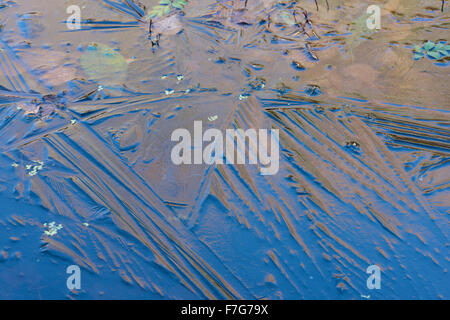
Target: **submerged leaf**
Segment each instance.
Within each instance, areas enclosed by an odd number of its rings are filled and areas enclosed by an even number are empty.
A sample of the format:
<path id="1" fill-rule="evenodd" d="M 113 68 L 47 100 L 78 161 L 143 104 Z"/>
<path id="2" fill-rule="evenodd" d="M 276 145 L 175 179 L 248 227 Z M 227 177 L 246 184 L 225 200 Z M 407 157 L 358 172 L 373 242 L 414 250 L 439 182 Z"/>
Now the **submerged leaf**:
<path id="1" fill-rule="evenodd" d="M 169 14 L 171 10 L 170 6 L 164 6 L 163 10 L 162 11 L 163 15 L 165 15 Z"/>
<path id="2" fill-rule="evenodd" d="M 184 4 L 176 2 L 175 1 L 172 5 L 173 7 L 178 9 L 183 10 L 184 6 Z"/>
<path id="3" fill-rule="evenodd" d="M 444 46 L 444 45 L 443 43 L 440 43 L 436 44 L 436 45 L 433 50 L 436 51 L 437 51 L 441 50 Z"/>
<path id="4" fill-rule="evenodd" d="M 423 48 L 418 45 L 416 45 L 414 49 L 414 52 L 420 53 L 423 52 Z"/>
<path id="5" fill-rule="evenodd" d="M 434 48 L 435 44 L 431 41 L 429 41 L 423 46 L 423 50 L 424 49 L 427 51 L 432 50 L 430 49 Z"/>
<path id="6" fill-rule="evenodd" d="M 159 16 L 159 17 L 164 15 L 163 11 L 167 9 L 168 7 L 170 12 L 170 7 L 165 5 L 156 5 L 150 10 L 148 15 L 147 18 L 151 18 Z"/>
<path id="7" fill-rule="evenodd" d="M 439 52 L 438 52 L 431 51 L 427 52 L 427 55 L 431 57 L 436 59 L 440 59 L 441 56 Z"/>
<path id="8" fill-rule="evenodd" d="M 126 74 L 127 66 L 127 62 L 121 54 L 110 47 L 103 44 L 93 43 L 88 46 L 80 59 L 81 65 L 83 69 L 90 79 L 96 80 L 107 79 L 109 81 L 112 79 L 117 79 L 120 81 Z"/>
<path id="9" fill-rule="evenodd" d="M 436 44 L 431 41 L 427 41 L 423 46 L 423 47 L 416 45 L 413 50 L 414 54 L 414 58 L 415 60 L 419 60 L 421 58 L 425 55 L 429 57 L 431 59 L 441 59 L 441 58 L 450 56 L 450 51 L 449 53 L 450 46 L 442 42 L 440 42 Z"/>

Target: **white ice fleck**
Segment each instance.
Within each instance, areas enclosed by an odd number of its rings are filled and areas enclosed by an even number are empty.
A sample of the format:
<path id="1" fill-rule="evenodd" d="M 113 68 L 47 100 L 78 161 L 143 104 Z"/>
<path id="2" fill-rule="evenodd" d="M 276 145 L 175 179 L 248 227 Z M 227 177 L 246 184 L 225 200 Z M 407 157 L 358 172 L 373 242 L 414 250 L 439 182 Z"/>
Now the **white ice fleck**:
<path id="1" fill-rule="evenodd" d="M 34 165 L 30 164 L 26 165 L 26 169 L 29 170 L 28 175 L 33 176 L 37 174 L 39 170 L 42 170 L 43 168 L 44 162 L 39 160 L 34 160 L 32 161 L 36 164 Z"/>
<path id="2" fill-rule="evenodd" d="M 47 230 L 45 230 L 44 233 L 45 235 L 52 236 L 56 235 L 61 228 L 62 230 L 63 226 L 60 224 L 57 225 L 54 221 L 52 222 L 48 223 L 50 224 L 44 223 L 44 226 L 49 229 Z"/>

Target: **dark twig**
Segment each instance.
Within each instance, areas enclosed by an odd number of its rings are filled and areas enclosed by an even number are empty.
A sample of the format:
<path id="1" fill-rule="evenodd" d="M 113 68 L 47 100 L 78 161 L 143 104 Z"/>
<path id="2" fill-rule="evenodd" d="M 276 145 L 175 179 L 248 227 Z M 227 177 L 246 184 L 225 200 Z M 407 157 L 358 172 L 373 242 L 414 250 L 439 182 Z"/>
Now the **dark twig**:
<path id="1" fill-rule="evenodd" d="M 161 33 L 158 33 L 156 36 L 155 40 L 152 39 L 151 35 L 148 36 L 148 39 L 151 41 L 152 47 L 157 46 L 157 47 L 161 46 L 159 44 L 161 36 Z"/>
<path id="2" fill-rule="evenodd" d="M 319 11 L 319 9 L 318 5 L 317 0 L 314 0 L 316 5 L 316 10 Z"/>
<path id="3" fill-rule="evenodd" d="M 445 0 L 442 0 L 441 12 L 445 11 L 444 10 L 444 6 Z"/>
<path id="4" fill-rule="evenodd" d="M 303 11 L 304 12 L 302 12 L 304 16 L 305 20 L 305 25 L 307 24 L 311 25 L 309 18 L 308 13 L 304 8 Z"/>

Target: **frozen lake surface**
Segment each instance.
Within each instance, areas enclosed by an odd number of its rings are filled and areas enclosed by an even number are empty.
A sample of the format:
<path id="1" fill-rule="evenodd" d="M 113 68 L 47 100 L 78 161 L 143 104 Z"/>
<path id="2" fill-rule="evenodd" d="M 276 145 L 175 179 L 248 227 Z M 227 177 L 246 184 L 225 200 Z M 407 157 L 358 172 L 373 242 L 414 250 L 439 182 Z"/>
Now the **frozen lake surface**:
<path id="1" fill-rule="evenodd" d="M 449 7 L 438 0 L 394 0 L 378 1 L 322 0 L 284 1 L 262 0 L 206 0 L 169 2 L 118 0 L 0 0 L 0 235 L 0 299 L 378 299 L 449 299 L 450 120 L 449 113 Z M 261 175 L 260 164 L 173 164 L 171 135 L 178 127 L 194 132 L 194 121 L 202 121 L 203 130 L 252 129 L 279 130 L 279 171 L 274 175 Z M 81 271 L 81 289 L 71 291 L 66 287 L 67 266 L 78 265 Z M 368 289 L 366 269 L 373 264 L 381 268 L 381 289 Z M 367 8 L 374 3 L 380 5 L 380 29 L 369 29 Z M 69 28 L 66 21 L 76 11 L 66 11 L 71 4 L 79 7 L 80 28 Z"/>

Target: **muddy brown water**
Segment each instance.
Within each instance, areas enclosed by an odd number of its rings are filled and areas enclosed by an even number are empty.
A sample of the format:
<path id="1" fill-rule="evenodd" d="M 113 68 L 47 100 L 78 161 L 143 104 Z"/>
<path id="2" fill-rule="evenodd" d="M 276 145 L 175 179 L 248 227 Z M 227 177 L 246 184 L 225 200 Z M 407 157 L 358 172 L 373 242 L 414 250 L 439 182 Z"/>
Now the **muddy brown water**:
<path id="1" fill-rule="evenodd" d="M 449 6 L 437 0 L 333 0 L 275 1 L 271 0 L 225 1 L 188 1 L 183 10 L 153 18 L 151 29 L 145 15 L 158 1 L 102 0 L 59 1 L 5 0 L 0 1 L 0 202 L 0 276 L 1 298 L 172 298 L 367 299 L 448 298 L 448 242 L 450 126 L 449 109 L 449 55 L 414 57 L 413 49 L 430 41 L 448 46 Z M 202 121 L 204 129 L 279 129 L 280 167 L 276 175 L 262 176 L 257 165 L 175 165 L 171 160 L 171 132 L 180 127 L 193 132 L 194 121 Z M 73 263 L 82 267 L 84 289 L 72 293 L 65 287 L 65 268 Z M 366 267 L 376 264 L 382 270 L 382 290 L 368 289 Z M 81 11 L 81 29 L 69 30 L 66 24 L 68 6 L 77 4 Z M 366 23 L 369 5 L 380 5 L 381 29 L 369 30 Z M 63 226 L 53 235 L 44 232 L 52 221 Z"/>

